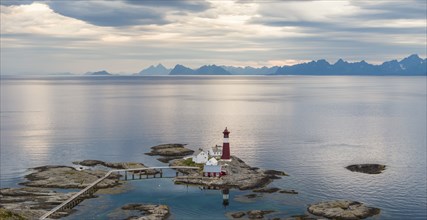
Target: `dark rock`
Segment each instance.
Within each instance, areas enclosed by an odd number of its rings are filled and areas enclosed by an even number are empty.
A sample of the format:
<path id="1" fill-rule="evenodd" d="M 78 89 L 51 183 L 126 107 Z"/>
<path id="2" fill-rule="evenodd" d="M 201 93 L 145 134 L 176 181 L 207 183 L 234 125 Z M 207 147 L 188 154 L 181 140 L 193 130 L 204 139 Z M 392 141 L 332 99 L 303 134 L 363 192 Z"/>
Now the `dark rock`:
<path id="1" fill-rule="evenodd" d="M 244 216 L 245 214 L 245 212 L 239 211 L 241 212 L 236 212 L 231 214 L 232 217 L 235 218 L 240 218 Z"/>
<path id="2" fill-rule="evenodd" d="M 249 195 L 245 195 L 245 197 L 250 198 L 255 198 L 259 196 L 256 194 L 247 194 Z"/>
<path id="3" fill-rule="evenodd" d="M 161 162 L 165 163 L 169 163 L 171 160 L 180 159 L 183 157 L 181 156 L 170 156 L 166 157 L 161 157 L 156 159 L 159 160 Z"/>
<path id="4" fill-rule="evenodd" d="M 252 211 L 248 211 L 247 214 L 250 220 L 251 219 L 260 219 L 264 218 L 264 215 L 274 212 L 273 210 L 250 210 Z"/>
<path id="5" fill-rule="evenodd" d="M 271 175 L 284 176 L 288 176 L 288 174 L 286 174 L 286 173 L 282 171 L 271 170 L 267 170 L 263 172 L 266 173 L 264 174 Z"/>
<path id="6" fill-rule="evenodd" d="M 253 192 L 266 193 L 272 193 L 276 192 L 280 190 L 279 188 L 262 188 L 258 189 L 254 189 Z"/>
<path id="7" fill-rule="evenodd" d="M 355 172 L 359 172 L 369 174 L 379 174 L 384 170 L 385 170 L 386 165 L 376 164 L 358 164 L 354 165 L 350 165 L 346 167 L 349 170 Z"/>
<path id="8" fill-rule="evenodd" d="M 298 192 L 294 190 L 280 190 L 279 193 L 290 194 L 298 194 Z"/>

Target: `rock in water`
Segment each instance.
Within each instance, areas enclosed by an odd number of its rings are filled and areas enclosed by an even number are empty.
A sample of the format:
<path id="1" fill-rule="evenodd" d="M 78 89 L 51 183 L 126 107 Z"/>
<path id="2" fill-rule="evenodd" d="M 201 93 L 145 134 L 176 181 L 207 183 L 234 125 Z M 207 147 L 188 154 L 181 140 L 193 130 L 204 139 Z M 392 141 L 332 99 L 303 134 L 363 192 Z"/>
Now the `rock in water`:
<path id="1" fill-rule="evenodd" d="M 311 205 L 308 207 L 308 211 L 313 214 L 318 216 L 322 216 L 328 218 L 335 219 L 352 220 L 363 219 L 380 213 L 380 209 L 366 206 L 362 203 L 355 201 L 339 200 L 334 201 L 326 201 Z"/>
<path id="2" fill-rule="evenodd" d="M 137 220 L 161 220 L 165 219 L 169 216 L 170 212 L 169 211 L 169 207 L 166 205 L 162 205 L 142 204 L 128 204 L 122 207 L 123 210 L 136 210 L 141 211 L 143 216 L 139 217 L 132 217 L 128 219 Z"/>
<path id="3" fill-rule="evenodd" d="M 370 174 L 379 174 L 383 171 L 384 171 L 386 166 L 385 165 L 377 164 L 356 164 L 354 165 L 350 165 L 346 167 L 349 170 L 354 172 L 358 172 Z"/>
<path id="4" fill-rule="evenodd" d="M 182 144 L 161 144 L 163 145 L 159 145 L 152 147 L 151 148 L 151 152 L 145 154 L 153 156 L 154 155 L 169 157 L 176 156 L 185 156 L 190 155 L 194 153 L 194 151 L 190 149 L 183 147 L 186 145 Z"/>
<path id="5" fill-rule="evenodd" d="M 266 193 L 273 193 L 278 191 L 281 189 L 277 188 L 273 187 L 274 188 L 264 188 L 254 189 L 253 192 Z"/>

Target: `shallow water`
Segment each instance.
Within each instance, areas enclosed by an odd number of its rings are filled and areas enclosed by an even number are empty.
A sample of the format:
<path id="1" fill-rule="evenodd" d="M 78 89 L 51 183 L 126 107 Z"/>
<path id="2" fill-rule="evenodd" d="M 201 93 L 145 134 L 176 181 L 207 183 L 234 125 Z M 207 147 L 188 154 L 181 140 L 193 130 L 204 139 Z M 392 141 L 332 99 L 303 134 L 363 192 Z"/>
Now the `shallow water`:
<path id="1" fill-rule="evenodd" d="M 271 184 L 280 188 L 297 190 L 299 195 L 287 195 L 277 194 L 267 195 L 255 203 L 241 203 L 234 200 L 234 196 L 247 192 L 231 191 L 229 206 L 224 210 L 221 191 L 202 191 L 196 188 L 172 185 L 169 179 L 130 182 L 132 191 L 117 195 L 105 195 L 83 202 L 71 219 L 80 217 L 100 219 L 109 218 L 115 219 L 113 211 L 128 202 L 157 202 L 170 204 L 174 219 L 196 219 L 208 209 L 213 219 L 225 218 L 225 211 L 270 207 L 287 216 L 305 213 L 307 204 L 330 199 L 354 199 L 382 209 L 381 214 L 373 219 L 426 219 L 427 193 L 426 178 L 426 77 L 388 77 L 324 76 L 318 77 L 282 76 L 278 77 L 254 76 L 204 77 L 1 77 L 1 187 L 16 186 L 28 172 L 26 168 L 50 164 L 69 164 L 73 161 L 85 159 L 97 159 L 116 162 L 123 161 L 139 161 L 151 166 L 163 164 L 154 158 L 143 154 L 152 146 L 163 143 L 187 143 L 191 149 L 206 148 L 222 142 L 222 131 L 226 125 L 230 131 L 231 152 L 252 166 L 283 170 L 291 175 Z M 343 167 L 355 163 L 379 163 L 387 165 L 386 171 L 378 176 L 350 172 Z"/>

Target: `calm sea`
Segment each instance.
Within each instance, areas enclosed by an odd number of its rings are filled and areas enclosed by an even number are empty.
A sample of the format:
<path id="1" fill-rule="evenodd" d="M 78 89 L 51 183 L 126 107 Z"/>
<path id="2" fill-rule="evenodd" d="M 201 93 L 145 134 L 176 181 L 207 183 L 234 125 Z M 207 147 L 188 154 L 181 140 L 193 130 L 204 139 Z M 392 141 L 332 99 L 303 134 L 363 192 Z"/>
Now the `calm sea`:
<path id="1" fill-rule="evenodd" d="M 426 178 L 426 77 L 392 77 L 322 76 L 318 77 L 282 76 L 158 77 L 3 77 L 1 83 L 1 187 L 15 187 L 28 172 L 27 168 L 50 164 L 70 165 L 73 160 L 96 159 L 108 161 L 138 161 L 150 166 L 163 164 L 154 158 L 144 155 L 151 146 L 163 143 L 186 143 L 191 149 L 206 148 L 222 142 L 222 131 L 227 126 L 230 131 L 231 153 L 241 158 L 250 165 L 263 168 L 283 170 L 291 175 L 275 182 L 271 186 L 299 191 L 299 195 L 274 194 L 266 195 L 251 204 L 235 200 L 236 196 L 251 193 L 231 190 L 229 207 L 222 207 L 222 192 L 201 190 L 196 187 L 174 186 L 169 178 L 130 182 L 130 192 L 113 195 L 102 195 L 98 198 L 84 201 L 68 219 L 121 219 L 128 214 L 118 209 L 124 204 L 131 202 L 146 202 L 166 204 L 170 206 L 173 219 L 224 219 L 227 211 L 258 209 L 275 209 L 280 217 L 306 213 L 307 204 L 324 200 L 347 199 L 360 201 L 382 209 L 381 214 L 372 219 L 426 219 L 427 193 Z M 343 167 L 356 163 L 379 163 L 387 165 L 386 171 L 378 176 L 350 172 Z"/>

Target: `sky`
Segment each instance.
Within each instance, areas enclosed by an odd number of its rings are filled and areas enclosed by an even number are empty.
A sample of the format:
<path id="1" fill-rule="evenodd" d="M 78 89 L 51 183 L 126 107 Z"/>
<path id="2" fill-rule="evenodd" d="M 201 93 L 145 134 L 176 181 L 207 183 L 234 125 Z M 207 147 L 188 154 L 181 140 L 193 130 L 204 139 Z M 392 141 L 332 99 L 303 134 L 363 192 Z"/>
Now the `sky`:
<path id="1" fill-rule="evenodd" d="M 415 53 L 426 58 L 427 5 L 425 0 L 381 0 L 375 1 L 353 0 L 290 0 L 286 1 L 264 0 L 83 0 L 48 0 L 44 1 L 22 0 L 1 0 L 1 74 L 40 74 L 69 72 L 76 73 L 104 70 L 114 73 L 135 73 L 153 64 L 161 63 L 171 69 L 176 63 L 194 68 L 207 64 L 262 67 L 260 66 L 291 65 L 312 60 L 325 59 L 332 63 L 341 58 L 350 61 L 365 60 L 370 63 L 378 64 L 388 60 L 401 59 Z"/>

